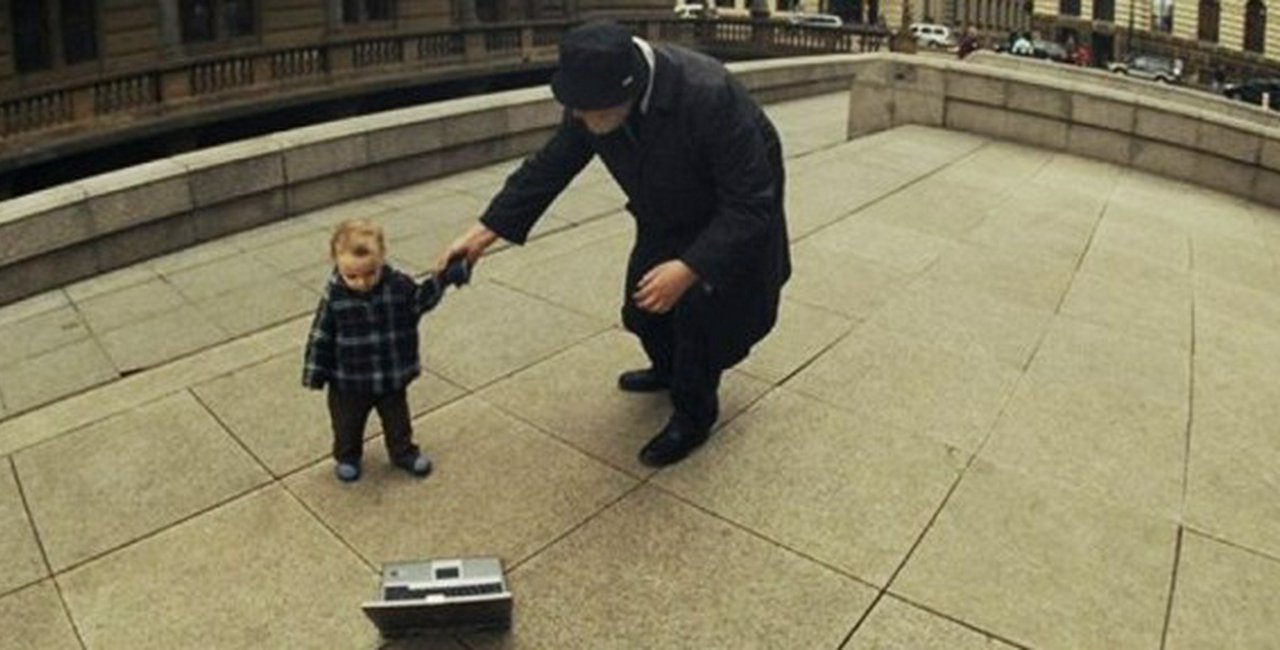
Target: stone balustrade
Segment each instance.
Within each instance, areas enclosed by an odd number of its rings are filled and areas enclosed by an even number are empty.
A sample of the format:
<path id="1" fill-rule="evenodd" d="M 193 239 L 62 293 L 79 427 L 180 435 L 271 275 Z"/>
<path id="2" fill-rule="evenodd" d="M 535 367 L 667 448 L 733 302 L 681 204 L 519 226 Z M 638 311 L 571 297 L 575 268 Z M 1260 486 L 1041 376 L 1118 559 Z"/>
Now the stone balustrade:
<path id="1" fill-rule="evenodd" d="M 1105 77 L 1106 84 L 1069 73 L 1053 74 L 949 60 L 891 54 L 860 56 L 851 93 L 848 134 L 851 138 L 909 123 L 965 131 L 1095 158 L 1197 184 L 1272 206 L 1280 206 L 1280 128 L 1268 125 L 1266 119 L 1241 119 L 1230 101 L 1210 96 L 1160 96 L 1146 83 L 1113 84 L 1122 80 Z"/>
<path id="2" fill-rule="evenodd" d="M 545 87 L 460 99 L 347 119 L 197 151 L 86 179 L 0 203 L 0 304 L 208 240 L 362 196 L 527 154 L 542 144 L 561 117 L 560 108 Z M 777 101 L 838 91 L 850 85 L 858 57 L 830 56 L 734 64 L 740 80 L 763 101 Z"/>

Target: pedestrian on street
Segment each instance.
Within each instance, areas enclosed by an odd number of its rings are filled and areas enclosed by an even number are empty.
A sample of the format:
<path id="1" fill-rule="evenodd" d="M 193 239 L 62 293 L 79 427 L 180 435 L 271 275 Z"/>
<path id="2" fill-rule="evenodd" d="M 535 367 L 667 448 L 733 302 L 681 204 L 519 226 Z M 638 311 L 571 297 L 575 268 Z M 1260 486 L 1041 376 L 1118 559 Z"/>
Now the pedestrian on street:
<path id="1" fill-rule="evenodd" d="M 623 326 L 638 337 L 651 366 L 621 373 L 617 387 L 630 393 L 668 390 L 674 410 L 668 422 L 639 453 L 639 461 L 654 467 L 676 463 L 706 441 L 719 412 L 718 389 L 722 373 L 740 361 L 775 325 L 781 290 L 791 273 L 783 200 L 784 180 L 783 155 L 777 131 L 756 103 L 720 62 L 677 45 L 648 43 L 613 22 L 591 22 L 567 32 L 559 48 L 559 67 L 550 84 L 554 95 L 565 108 L 562 121 L 550 140 L 512 173 L 478 222 L 442 253 L 437 265 L 462 254 L 473 264 L 498 237 L 520 245 L 540 216 L 591 158 L 598 155 L 629 200 L 627 207 L 636 222 L 636 237 L 628 261 L 621 314 Z"/>

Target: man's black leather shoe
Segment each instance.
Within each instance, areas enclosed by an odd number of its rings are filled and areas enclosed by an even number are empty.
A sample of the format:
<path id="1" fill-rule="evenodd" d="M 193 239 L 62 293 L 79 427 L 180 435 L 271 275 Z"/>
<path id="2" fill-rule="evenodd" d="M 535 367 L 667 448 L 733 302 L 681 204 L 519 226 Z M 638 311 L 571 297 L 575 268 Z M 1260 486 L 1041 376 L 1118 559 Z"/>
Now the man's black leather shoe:
<path id="1" fill-rule="evenodd" d="M 639 458 L 640 462 L 647 466 L 656 468 L 666 466 L 680 461 L 709 439 L 709 432 L 705 430 L 695 430 L 678 422 L 674 418 L 640 451 Z"/>
<path id="2" fill-rule="evenodd" d="M 618 385 L 621 390 L 628 392 L 655 392 L 667 389 L 670 383 L 669 376 L 650 368 L 645 369 L 625 371 L 618 377 Z"/>

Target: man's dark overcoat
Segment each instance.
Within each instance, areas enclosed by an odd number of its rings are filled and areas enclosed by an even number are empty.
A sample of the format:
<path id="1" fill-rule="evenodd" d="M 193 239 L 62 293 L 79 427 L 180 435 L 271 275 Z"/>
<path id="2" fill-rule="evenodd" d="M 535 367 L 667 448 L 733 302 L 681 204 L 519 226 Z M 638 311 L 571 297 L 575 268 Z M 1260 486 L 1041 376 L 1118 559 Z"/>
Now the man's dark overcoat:
<path id="1" fill-rule="evenodd" d="M 674 311 L 677 328 L 690 321 L 707 336 L 710 356 L 721 368 L 735 364 L 775 325 L 781 288 L 791 275 L 783 197 L 785 180 L 780 143 L 774 126 L 742 87 L 718 61 L 677 46 L 654 44 L 653 84 L 647 107 L 637 106 L 625 126 L 603 136 L 594 136 L 568 110 L 550 141 L 513 172 L 480 221 L 507 241 L 523 243 L 536 220 L 593 155 L 598 155 L 628 198 L 627 208 L 637 223 L 637 238 L 629 260 L 622 321 L 633 332 L 647 315 L 635 308 L 631 296 L 644 273 L 661 262 L 679 257 L 697 273 L 701 282 L 689 290 Z"/>

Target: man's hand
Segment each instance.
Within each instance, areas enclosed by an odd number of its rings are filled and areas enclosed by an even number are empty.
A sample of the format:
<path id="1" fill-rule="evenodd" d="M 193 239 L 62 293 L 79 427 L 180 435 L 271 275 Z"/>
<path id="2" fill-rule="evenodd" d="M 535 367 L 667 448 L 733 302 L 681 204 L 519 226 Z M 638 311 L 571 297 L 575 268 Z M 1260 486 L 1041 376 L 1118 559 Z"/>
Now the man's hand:
<path id="1" fill-rule="evenodd" d="M 671 310 L 686 291 L 698 281 L 698 276 L 689 266 L 679 259 L 674 259 L 660 264 L 649 270 L 640 280 L 633 298 L 637 306 L 642 310 L 659 314 L 665 313 Z"/>
<path id="2" fill-rule="evenodd" d="M 477 223 L 461 236 L 453 241 L 437 259 L 435 265 L 436 273 L 442 273 L 451 259 L 465 256 L 469 267 L 473 269 L 486 248 L 498 239 L 498 235 L 482 224 Z"/>

